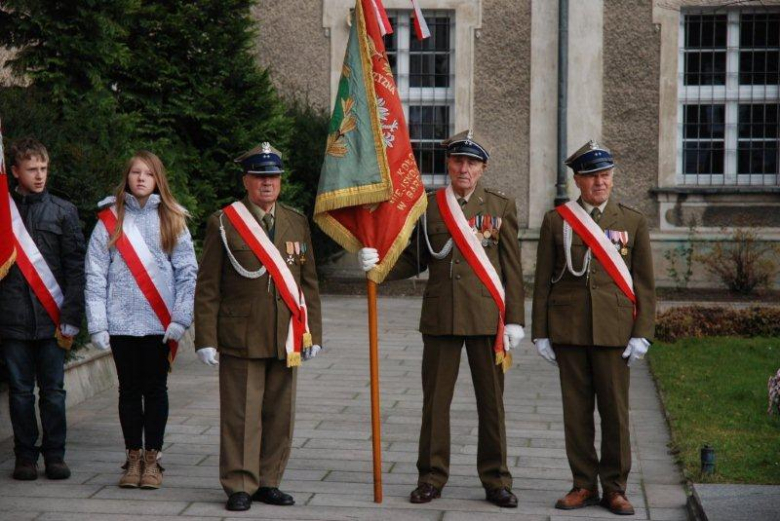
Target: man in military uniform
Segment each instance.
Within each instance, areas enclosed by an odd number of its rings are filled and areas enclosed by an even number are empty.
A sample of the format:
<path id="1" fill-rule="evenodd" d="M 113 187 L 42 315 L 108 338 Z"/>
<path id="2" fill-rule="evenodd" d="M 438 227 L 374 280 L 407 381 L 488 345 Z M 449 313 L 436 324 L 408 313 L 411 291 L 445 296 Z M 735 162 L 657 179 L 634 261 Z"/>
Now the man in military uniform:
<path id="1" fill-rule="evenodd" d="M 321 346 L 321 321 L 318 285 L 309 227 L 306 217 L 299 212 L 277 201 L 281 189 L 282 155 L 266 142 L 237 158 L 244 171 L 243 183 L 247 193 L 244 199 L 212 215 L 208 221 L 196 292 L 195 309 L 196 333 L 195 344 L 199 359 L 209 365 L 219 365 L 220 395 L 220 480 L 228 497 L 227 510 L 248 510 L 253 499 L 275 505 L 293 505 L 294 499 L 278 489 L 290 453 L 295 407 L 297 364 L 300 357 L 306 360 L 316 355 Z M 289 348 L 292 334 L 291 308 L 286 305 L 285 294 L 269 274 L 271 266 L 264 266 L 253 249 L 231 219 L 231 208 L 238 208 L 260 234 L 267 234 L 281 264 L 285 264 L 297 284 L 305 298 L 312 345 L 297 353 Z M 215 359 L 217 350 L 220 354 L 220 363 Z"/>
<path id="2" fill-rule="evenodd" d="M 540 355 L 559 367 L 563 401 L 566 450 L 573 477 L 573 489 L 554 506 L 559 509 L 570 510 L 600 503 L 615 514 L 634 514 L 634 509 L 624 494 L 631 463 L 629 431 L 629 367 L 646 353 L 654 333 L 655 301 L 653 266 L 647 221 L 641 213 L 615 201 L 611 196 L 614 164 L 611 152 L 591 140 L 565 161 L 574 172 L 574 180 L 582 195 L 578 200 L 546 213 L 541 229 L 537 257 L 533 309 L 533 339 Z M 601 419 L 602 440 L 600 461 L 595 450 L 594 406 L 596 402 Z M 582 227 L 572 227 L 569 220 L 577 214 Z M 598 479 L 603 488 L 603 498 L 599 500 Z"/>
<path id="3" fill-rule="evenodd" d="M 389 275 L 389 279 L 407 278 L 429 268 L 429 278 L 424 294 L 420 326 L 424 344 L 422 367 L 424 405 L 417 466 L 419 473 L 418 486 L 411 494 L 411 503 L 426 503 L 439 497 L 448 479 L 450 454 L 450 428 L 449 411 L 457 378 L 462 348 L 465 344 L 475 390 L 479 417 L 477 467 L 488 501 L 503 507 L 516 508 L 518 500 L 511 490 L 512 478 L 508 469 L 503 399 L 504 367 L 496 362 L 494 343 L 498 331 L 499 309 L 488 288 L 482 283 L 459 247 L 455 246 L 436 197 L 432 195 L 416 235 L 423 238 L 421 248 L 415 236 Z M 506 350 L 516 347 L 524 335 L 524 300 L 515 202 L 501 193 L 484 187 L 480 180 L 487 168 L 489 155 L 483 141 L 468 131 L 454 136 L 444 143 L 447 149 L 447 164 L 452 190 L 459 200 L 455 207 L 467 221 L 481 248 L 505 289 L 505 328 L 501 338 Z M 363 269 L 368 272 L 378 261 L 377 250 L 365 247 L 358 253 Z"/>

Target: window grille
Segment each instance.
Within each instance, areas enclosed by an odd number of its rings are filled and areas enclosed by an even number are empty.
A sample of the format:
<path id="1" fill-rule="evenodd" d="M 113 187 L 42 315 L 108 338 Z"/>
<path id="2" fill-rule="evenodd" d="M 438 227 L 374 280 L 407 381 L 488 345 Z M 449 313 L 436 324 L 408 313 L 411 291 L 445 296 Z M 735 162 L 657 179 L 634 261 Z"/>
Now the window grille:
<path id="1" fill-rule="evenodd" d="M 386 51 L 395 78 L 409 128 L 411 143 L 425 186 L 429 188 L 444 186 L 448 181 L 445 159 L 445 150 L 440 143 L 454 133 L 454 106 L 455 96 L 454 85 L 455 35 L 454 24 L 455 17 L 453 11 L 435 10 L 424 10 L 423 14 L 431 32 L 430 38 L 418 42 L 414 31 L 412 11 L 391 10 L 388 14 L 395 32 L 385 36 Z"/>
<path id="2" fill-rule="evenodd" d="M 678 132 L 679 137 L 677 179 L 680 185 L 778 185 L 780 125 L 780 9 L 751 10 L 731 8 L 732 9 L 688 10 L 681 15 L 680 36 Z"/>

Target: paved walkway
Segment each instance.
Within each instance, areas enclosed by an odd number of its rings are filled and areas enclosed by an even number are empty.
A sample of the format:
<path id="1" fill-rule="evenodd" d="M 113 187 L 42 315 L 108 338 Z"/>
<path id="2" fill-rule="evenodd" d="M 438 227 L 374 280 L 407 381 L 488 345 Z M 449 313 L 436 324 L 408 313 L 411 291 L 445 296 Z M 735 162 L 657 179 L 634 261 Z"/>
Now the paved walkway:
<path id="1" fill-rule="evenodd" d="M 108 391 L 69 411 L 68 460 L 74 476 L 65 482 L 51 482 L 42 476 L 37 482 L 14 482 L 10 477 L 13 461 L 10 441 L 0 442 L 0 520 L 74 520 L 107 519 L 112 521 L 239 518 L 327 520 L 349 519 L 432 520 L 449 521 L 515 519 L 531 521 L 558 521 L 616 517 L 598 506 L 568 513 L 551 508 L 556 498 L 569 490 L 571 479 L 565 456 L 559 386 L 557 371 L 539 358 L 529 340 L 524 341 L 515 357 L 516 366 L 508 374 L 505 397 L 510 465 L 521 507 L 504 511 L 486 502 L 476 472 L 477 421 L 474 398 L 465 357 L 452 408 L 452 475 L 441 499 L 419 507 L 406 500 L 416 481 L 415 465 L 421 406 L 420 362 L 422 341 L 416 330 L 420 298 L 382 298 L 379 305 L 385 502 L 379 506 L 372 502 L 372 489 L 367 332 L 364 298 L 328 297 L 324 298 L 326 349 L 318 358 L 304 365 L 299 380 L 294 448 L 282 488 L 296 497 L 297 506 L 285 508 L 255 504 L 249 512 L 235 516 L 223 509 L 225 498 L 218 481 L 218 407 L 217 372 L 198 363 L 192 351 L 182 352 L 170 380 L 171 413 L 164 452 L 165 484 L 160 491 L 123 490 L 116 486 L 123 460 L 123 447 L 116 409 L 116 390 Z M 634 519 L 685 520 L 684 495 L 680 474 L 666 448 L 668 435 L 652 381 L 644 364 L 632 373 L 631 405 L 634 463 L 628 493 L 638 511 Z"/>

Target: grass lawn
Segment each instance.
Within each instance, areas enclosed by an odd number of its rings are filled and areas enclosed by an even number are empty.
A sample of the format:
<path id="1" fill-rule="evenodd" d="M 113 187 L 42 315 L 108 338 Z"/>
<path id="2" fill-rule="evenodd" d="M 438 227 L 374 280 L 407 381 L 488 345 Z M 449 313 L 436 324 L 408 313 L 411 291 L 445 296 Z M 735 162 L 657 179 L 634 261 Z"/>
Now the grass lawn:
<path id="1" fill-rule="evenodd" d="M 780 338 L 709 338 L 681 340 L 673 344 L 655 343 L 648 353 L 651 368 L 661 388 L 663 401 L 671 421 L 673 444 L 688 476 L 695 482 L 770 484 L 780 484 L 780 417 L 767 415 L 767 381 L 780 367 Z M 707 442 L 716 449 L 716 475 L 705 477 L 700 475 L 700 449 Z"/>

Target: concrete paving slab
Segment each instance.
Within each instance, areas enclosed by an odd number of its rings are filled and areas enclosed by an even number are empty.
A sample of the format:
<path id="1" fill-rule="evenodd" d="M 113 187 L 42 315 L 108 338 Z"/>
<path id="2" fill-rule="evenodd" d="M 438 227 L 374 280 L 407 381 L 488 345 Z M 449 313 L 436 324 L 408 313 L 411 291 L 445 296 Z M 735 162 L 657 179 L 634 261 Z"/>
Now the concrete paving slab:
<path id="1" fill-rule="evenodd" d="M 451 410 L 452 427 L 452 474 L 441 499 L 426 505 L 411 505 L 407 497 L 417 482 L 416 460 L 421 408 L 420 361 L 423 347 L 417 331 L 420 299 L 380 298 L 380 378 L 382 389 L 384 503 L 373 504 L 367 339 L 363 298 L 324 297 L 326 351 L 300 369 L 294 449 L 281 487 L 296 497 L 296 506 L 284 509 L 256 503 L 247 514 L 224 511 L 225 497 L 218 480 L 219 422 L 218 373 L 198 363 L 193 351 L 183 349 L 169 378 L 171 418 L 164 445 L 165 481 L 161 491 L 122 490 L 116 486 L 123 457 L 123 442 L 116 410 L 116 388 L 100 394 L 69 411 L 69 441 L 67 458 L 75 473 L 66 483 L 41 479 L 30 484 L 10 480 L 13 458 L 11 440 L 0 440 L 0 520 L 91 521 L 154 521 L 224 519 L 444 521 L 517 519 L 527 521 L 607 519 L 615 516 L 597 506 L 570 514 L 553 509 L 554 501 L 570 489 L 571 477 L 565 453 L 559 382 L 556 370 L 540 359 L 527 338 L 516 351 L 517 366 L 505 376 L 509 462 L 521 508 L 502 510 L 486 502 L 476 471 L 477 413 L 466 356 L 463 363 Z M 637 508 L 635 519 L 679 520 L 685 516 L 683 487 L 675 480 L 667 484 L 663 475 L 680 475 L 666 446 L 669 437 L 647 369 L 642 363 L 633 372 L 631 397 L 634 464 L 627 493 Z"/>

